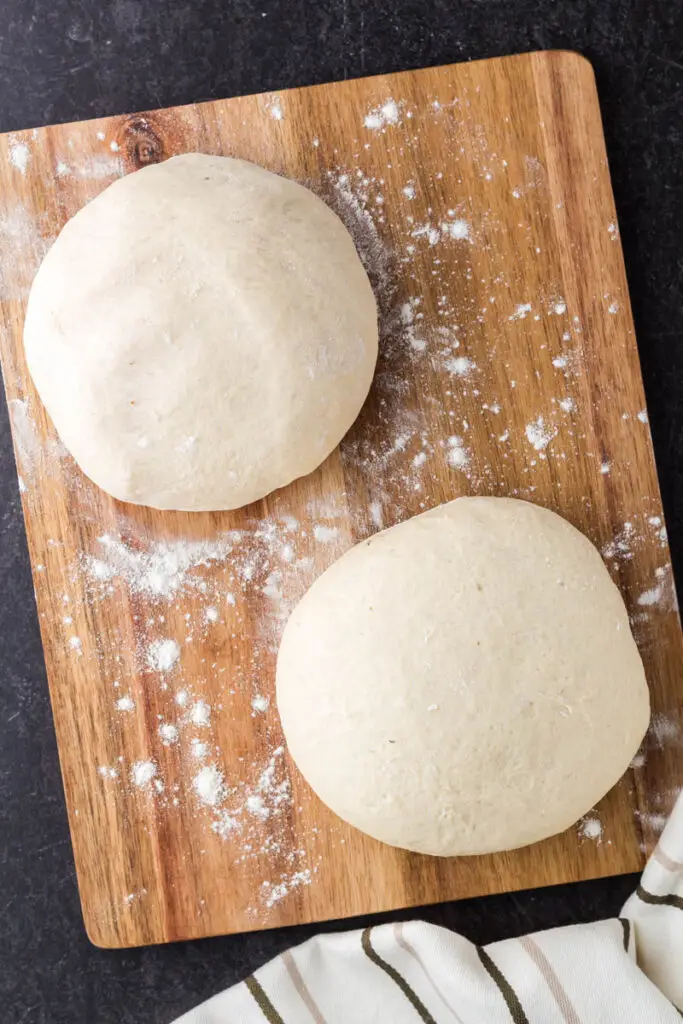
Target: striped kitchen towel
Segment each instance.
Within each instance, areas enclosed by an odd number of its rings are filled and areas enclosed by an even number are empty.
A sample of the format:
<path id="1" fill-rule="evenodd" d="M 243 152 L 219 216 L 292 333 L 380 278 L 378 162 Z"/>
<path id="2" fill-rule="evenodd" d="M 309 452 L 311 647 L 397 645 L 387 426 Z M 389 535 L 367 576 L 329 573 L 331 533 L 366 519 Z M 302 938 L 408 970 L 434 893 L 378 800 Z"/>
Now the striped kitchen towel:
<path id="1" fill-rule="evenodd" d="M 636 890 L 618 919 L 556 929 L 480 947 L 442 928 L 417 921 L 384 925 L 359 931 L 316 937 L 276 958 L 240 984 L 224 992 L 182 1017 L 177 1024 L 458 1024 L 681 1024 L 683 1001 L 683 801 L 681 797 Z"/>

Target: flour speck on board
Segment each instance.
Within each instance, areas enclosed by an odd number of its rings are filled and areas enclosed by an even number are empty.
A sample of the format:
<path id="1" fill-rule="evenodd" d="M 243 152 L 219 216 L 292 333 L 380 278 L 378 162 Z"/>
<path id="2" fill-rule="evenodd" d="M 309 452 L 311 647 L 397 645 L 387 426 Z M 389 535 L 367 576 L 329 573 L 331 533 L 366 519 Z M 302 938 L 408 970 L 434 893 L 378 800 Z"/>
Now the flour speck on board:
<path id="1" fill-rule="evenodd" d="M 268 109 L 271 118 L 277 121 L 282 121 L 284 118 L 284 112 L 279 100 L 275 99 L 269 104 Z"/>
<path id="2" fill-rule="evenodd" d="M 12 300 L 22 299 L 27 295 L 35 272 L 50 243 L 50 239 L 43 237 L 38 224 L 23 204 L 17 204 L 0 214 L 0 298 Z"/>
<path id="3" fill-rule="evenodd" d="M 41 453 L 41 447 L 31 415 L 27 401 L 20 399 L 9 399 L 8 407 L 17 454 L 23 473 L 28 480 L 32 478 L 36 463 Z"/>
<path id="4" fill-rule="evenodd" d="M 582 838 L 601 842 L 603 833 L 603 826 L 599 819 L 595 817 L 587 817 L 582 820 L 579 826 L 579 831 Z"/>
<path id="5" fill-rule="evenodd" d="M 130 773 L 130 777 L 132 784 L 139 788 L 144 789 L 150 785 L 157 774 L 157 765 L 152 761 L 138 761 L 133 764 Z"/>
<path id="6" fill-rule="evenodd" d="M 166 673 L 172 670 L 180 657 L 180 647 L 174 639 L 168 638 L 154 641 L 150 645 L 147 654 L 147 663 L 152 670 L 161 673 Z"/>
<path id="7" fill-rule="evenodd" d="M 525 319 L 532 309 L 531 303 L 523 303 L 517 305 L 514 312 L 508 317 L 508 321 L 516 321 Z"/>
<path id="8" fill-rule="evenodd" d="M 268 881 L 262 882 L 262 896 L 264 903 L 267 908 L 271 908 L 275 905 L 283 900 L 292 890 L 304 885 L 310 885 L 312 880 L 310 868 L 302 871 L 296 871 L 289 875 L 283 875 L 277 884 Z"/>
<path id="9" fill-rule="evenodd" d="M 162 723 L 159 727 L 158 731 L 163 743 L 167 745 L 173 744 L 177 742 L 179 738 L 179 731 L 177 727 L 171 723 Z"/>
<path id="10" fill-rule="evenodd" d="M 365 117 L 363 123 L 366 128 L 373 130 L 378 130 L 383 128 L 387 125 L 395 125 L 399 123 L 400 119 L 400 111 L 399 104 L 394 100 L 390 98 L 385 103 L 378 107 L 372 109 Z"/>
<path id="11" fill-rule="evenodd" d="M 455 469 L 462 470 L 466 468 L 469 462 L 469 458 L 461 437 L 453 434 L 447 441 L 447 461 L 450 466 Z"/>
<path id="12" fill-rule="evenodd" d="M 470 358 L 463 356 L 448 358 L 444 363 L 444 367 L 449 374 L 460 377 L 466 377 L 477 367 Z"/>
<path id="13" fill-rule="evenodd" d="M 162 599 L 169 599 L 184 589 L 198 589 L 202 583 L 202 573 L 196 570 L 205 569 L 225 560 L 239 542 L 241 536 L 236 532 L 208 541 L 155 542 L 143 549 L 128 545 L 124 541 L 109 534 L 102 535 L 98 540 L 99 551 L 95 554 L 84 555 L 82 561 L 83 571 L 95 582 L 118 579 L 125 583 L 132 593 Z"/>
<path id="14" fill-rule="evenodd" d="M 31 155 L 28 145 L 22 142 L 10 142 L 9 151 L 10 164 L 23 175 L 25 175 Z"/>
<path id="15" fill-rule="evenodd" d="M 77 165 L 74 169 L 73 173 L 77 176 L 84 179 L 103 180 L 124 176 L 125 168 L 122 158 L 112 153 L 111 155 L 105 155 L 93 157 L 85 163 Z"/>
<path id="16" fill-rule="evenodd" d="M 193 778 L 193 785 L 198 797 L 202 804 L 213 807 L 219 804 L 225 797 L 227 792 L 223 773 L 215 764 L 203 766 Z"/>
<path id="17" fill-rule="evenodd" d="M 536 451 L 543 451 L 549 444 L 557 434 L 557 430 L 546 425 L 543 417 L 539 416 L 536 420 L 528 424 L 525 429 L 526 438 Z"/>
<path id="18" fill-rule="evenodd" d="M 654 739 L 656 745 L 661 749 L 669 745 L 677 744 L 681 741 L 682 735 L 682 731 L 680 725 L 674 718 L 660 712 L 653 715 L 650 726 L 649 733 Z"/>
<path id="19" fill-rule="evenodd" d="M 338 528 L 334 527 L 329 527 L 322 524 L 316 524 L 314 528 L 314 536 L 317 541 L 323 544 L 328 544 L 335 540 L 339 534 Z"/>
<path id="20" fill-rule="evenodd" d="M 445 236 L 458 240 L 470 239 L 470 226 L 467 221 L 461 219 L 457 219 L 453 221 L 446 221 L 441 224 L 441 229 Z"/>
<path id="21" fill-rule="evenodd" d="M 205 727 L 209 726 L 211 718 L 211 707 L 205 700 L 198 700 L 193 705 L 190 712 L 190 720 L 194 726 Z"/>

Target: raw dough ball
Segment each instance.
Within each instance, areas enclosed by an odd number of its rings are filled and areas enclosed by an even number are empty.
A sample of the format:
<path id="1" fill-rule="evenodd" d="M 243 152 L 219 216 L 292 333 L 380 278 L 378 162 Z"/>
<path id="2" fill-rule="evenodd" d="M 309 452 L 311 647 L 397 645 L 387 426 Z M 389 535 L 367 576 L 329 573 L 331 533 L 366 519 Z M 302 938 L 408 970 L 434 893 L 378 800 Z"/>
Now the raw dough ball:
<path id="1" fill-rule="evenodd" d="M 286 626 L 277 665 L 277 701 L 290 753 L 313 789 L 340 817 L 384 843 L 441 856 L 487 853 L 524 846 L 565 830 L 592 807 L 624 774 L 644 735 L 649 719 L 649 693 L 622 599 L 593 544 L 557 514 L 518 500 L 463 497 L 389 529 L 354 547 L 327 570 L 303 597 Z"/>
<path id="2" fill-rule="evenodd" d="M 28 369 L 65 445 L 88 476 L 117 499 L 161 508 L 192 510 L 230 509 L 245 505 L 315 469 L 329 455 L 355 420 L 369 389 L 377 357 L 377 315 L 373 292 L 350 236 L 337 216 L 308 189 L 245 161 L 190 153 L 149 167 L 116 181 L 68 222 L 38 271 L 28 305 L 24 336 Z"/>

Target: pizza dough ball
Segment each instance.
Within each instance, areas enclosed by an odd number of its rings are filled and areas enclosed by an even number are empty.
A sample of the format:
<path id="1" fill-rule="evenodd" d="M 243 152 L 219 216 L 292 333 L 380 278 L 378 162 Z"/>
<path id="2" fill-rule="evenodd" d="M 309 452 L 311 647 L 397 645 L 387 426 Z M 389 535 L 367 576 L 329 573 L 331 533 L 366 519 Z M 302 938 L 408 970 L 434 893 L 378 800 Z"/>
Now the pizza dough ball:
<path id="1" fill-rule="evenodd" d="M 277 702 L 291 756 L 319 797 L 343 819 L 384 843 L 439 856 L 481 854 L 524 846 L 563 831 L 593 807 L 626 770 L 645 733 L 649 718 L 649 694 L 624 603 L 594 546 L 558 515 L 522 501 L 497 498 L 460 498 L 378 534 L 347 552 L 315 582 L 293 613 L 285 629 L 277 665 Z"/>
<path id="2" fill-rule="evenodd" d="M 102 488 L 120 500 L 167 509 L 196 510 L 229 509 L 245 505 L 312 471 L 329 455 L 355 420 L 368 392 L 378 353 L 377 311 L 372 289 L 349 234 L 337 216 L 308 189 L 245 161 L 190 153 L 141 170 L 112 184 L 68 222 L 39 269 L 29 299 L 24 336 L 27 360 L 35 385 L 63 441 L 84 472 Z"/>

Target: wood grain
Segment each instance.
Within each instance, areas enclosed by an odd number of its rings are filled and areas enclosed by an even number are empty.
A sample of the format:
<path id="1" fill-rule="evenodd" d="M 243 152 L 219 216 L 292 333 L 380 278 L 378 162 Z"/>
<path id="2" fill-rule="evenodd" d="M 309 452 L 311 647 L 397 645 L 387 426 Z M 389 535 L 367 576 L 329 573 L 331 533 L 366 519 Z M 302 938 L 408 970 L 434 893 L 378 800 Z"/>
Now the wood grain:
<path id="1" fill-rule="evenodd" d="M 84 916 L 92 942 L 120 947 L 325 919 L 638 870 L 683 778 L 681 638 L 613 199 L 592 70 L 580 56 L 555 51 L 49 128 L 0 137 L 0 245 L 1 353 L 22 488 L 26 524 Z M 559 510 L 598 544 L 626 597 L 651 686 L 655 719 L 639 763 L 595 810 L 603 829 L 600 841 L 586 839 L 580 828 L 525 850 L 482 858 L 438 860 L 385 848 L 341 823 L 319 803 L 278 749 L 281 739 L 275 708 L 254 709 L 254 697 L 271 698 L 276 643 L 287 611 L 320 571 L 347 547 L 377 529 L 467 492 L 518 495 Z M 382 353 L 372 394 L 352 432 L 318 472 L 236 514 L 170 514 L 118 504 L 84 478 L 61 447 L 28 378 L 20 340 L 26 299 L 37 264 L 65 221 L 120 173 L 192 149 L 243 157 L 312 185 L 344 216 L 373 275 L 382 315 Z M 171 596 L 155 595 L 116 570 L 104 534 L 140 557 L 222 538 L 223 552 L 180 575 Z M 215 764 L 231 790 L 214 809 L 201 805 L 192 782 L 202 765 Z M 150 644 L 162 638 L 178 640 L 182 656 L 166 674 L 149 667 Z M 154 761 L 159 789 L 130 781 L 136 761 Z M 212 709 L 208 726 L 192 721 L 191 709 L 201 699 Z M 235 809 L 234 829 L 222 837 L 212 826 L 224 825 L 226 807 Z M 176 723 L 179 741 L 164 744 L 158 729 Z M 193 757 L 192 741 L 208 743 L 205 759 Z M 115 703 L 128 694 L 135 708 L 121 712 Z"/>

